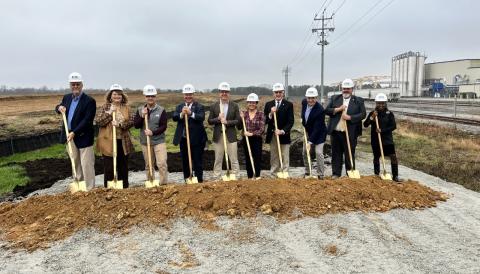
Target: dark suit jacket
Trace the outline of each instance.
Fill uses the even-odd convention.
[[[327,133],[327,129],[325,123],[325,112],[322,106],[317,102],[313,107],[309,115],[308,120],[305,124],[305,114],[307,107],[307,101],[304,99],[302,102],[302,113],[301,111],[302,124],[305,128],[307,132],[308,136],[308,141],[314,144],[320,144],[325,142],[326,137]]]
[[[347,122],[348,131],[351,138],[356,137],[362,135],[362,121],[366,116],[366,112],[364,102],[362,98],[351,95],[351,97],[347,111],[347,114],[351,116],[351,120]],[[342,111],[334,114],[334,108],[340,107],[343,103],[343,98],[341,94],[339,95],[332,96],[326,108],[325,113],[330,116],[328,127],[328,134],[331,134],[335,129],[342,115]]]
[[[241,120],[239,112],[239,108],[238,104],[230,100],[228,107],[228,112],[226,116],[227,123],[226,125],[226,133],[228,142],[232,143],[233,142],[237,142],[237,136],[236,125],[241,122]],[[214,125],[213,136],[213,142],[218,142],[222,138],[222,129],[220,119],[218,119],[220,112],[220,103],[216,101],[210,108],[210,112],[208,122],[210,125]]]
[[[190,137],[190,142],[192,146],[203,145],[206,143],[207,139],[205,128],[203,124],[205,117],[205,113],[203,105],[199,103],[194,101],[191,107],[191,110],[194,114],[194,118],[190,117],[188,118],[188,122]],[[173,114],[172,120],[177,122],[177,125],[173,141],[173,145],[179,145],[185,128],[185,123],[184,116],[180,119],[180,115],[185,104],[186,103],[180,103],[176,108]]]
[[[291,144],[290,132],[294,124],[294,115],[293,104],[285,99],[283,99],[280,106],[277,110],[277,119],[278,129],[286,131],[284,135],[280,135],[279,138],[281,144]],[[271,120],[269,117],[271,110],[271,108],[275,106],[275,99],[266,103],[264,110],[265,118],[265,124],[269,126],[267,126],[266,139],[266,143],[270,143],[274,135],[275,127],[274,123],[274,119],[273,115]]]
[[[75,110],[71,123],[72,128],[69,130],[75,132],[74,142],[77,148],[85,148],[93,145],[94,141],[94,131],[93,122],[95,117],[96,111],[96,103],[95,99],[82,92],[79,102]],[[66,107],[66,115],[68,120],[68,114],[73,97],[72,93],[64,95],[61,103],[55,107],[55,111],[60,114],[57,107],[62,106]],[[65,143],[66,139],[65,130],[62,122],[61,142]]]

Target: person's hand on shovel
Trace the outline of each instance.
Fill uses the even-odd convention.
[[[65,113],[66,111],[66,107],[61,105],[58,107],[58,111],[62,113]]]
[[[142,110],[141,117],[144,118],[148,113],[148,108],[146,107],[145,106]]]
[[[145,129],[144,132],[146,136],[153,136],[153,132],[149,129]]]
[[[275,129],[275,134],[278,135],[284,135],[285,134],[284,130],[277,129],[276,131]]]
[[[221,123],[223,124],[227,124],[227,119],[226,121],[224,113],[220,113],[218,117],[219,118]]]
[[[182,112],[185,116],[185,114],[189,116],[191,115],[191,111],[189,107],[188,106],[184,106],[182,110]]]
[[[311,149],[311,143],[307,142],[306,145],[306,150],[308,153]]]
[[[73,140],[75,135],[75,133],[74,132],[70,132],[67,137],[67,142],[69,142]]]
[[[382,133],[381,128],[376,128],[376,132],[379,133],[381,133],[381,131]]]

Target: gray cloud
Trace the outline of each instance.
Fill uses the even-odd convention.
[[[283,81],[281,70],[297,53],[308,31],[313,15],[323,2],[310,0],[296,1],[251,0],[237,1],[232,0],[218,1],[195,0],[187,1],[148,1],[106,0],[102,1],[19,0],[1,2],[0,33],[0,48],[2,64],[0,68],[0,85],[66,87],[66,76],[73,70],[83,73],[88,87],[105,88],[115,82],[131,88],[139,88],[148,83],[164,88],[179,88],[188,81],[199,88],[214,88],[220,81],[229,81],[233,87]],[[480,22],[477,12],[480,5],[477,1],[396,0],[369,23],[334,42],[336,38],[377,0],[347,1],[334,18],[336,30],[329,38],[333,43],[326,48],[326,83],[340,80],[346,77],[357,77],[367,75],[388,75],[390,71],[390,57],[409,50],[425,52],[428,56],[427,62],[463,58],[479,58],[478,46],[480,42],[477,29]],[[311,39],[305,50],[311,53],[299,63],[294,61],[290,83],[295,84],[320,84],[320,47],[311,45],[315,39]],[[344,0],[334,0],[327,10],[334,10]],[[380,7],[390,1],[383,0]]]

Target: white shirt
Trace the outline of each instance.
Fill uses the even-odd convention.
[[[342,117],[337,124],[335,130],[338,131],[344,132],[345,131],[344,126],[344,120]],[[346,107],[345,114],[348,110],[349,102],[350,102],[351,96],[348,98],[343,98],[343,105],[347,106]]]

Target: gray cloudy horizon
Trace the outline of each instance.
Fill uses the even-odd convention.
[[[212,89],[225,80],[235,87],[283,82],[282,68],[291,63],[292,72],[288,83],[295,85],[306,84],[320,85],[320,46],[310,46],[317,41],[308,35],[313,16],[325,1],[301,0],[262,1],[206,0],[153,1],[99,0],[70,1],[50,0],[1,1],[0,32],[1,38],[0,47],[2,65],[0,69],[0,84],[12,87],[37,87],[62,88],[67,86],[67,75],[76,70],[83,75],[87,88],[108,88],[113,82],[135,90],[149,83],[164,89],[179,89],[186,83],[192,83],[197,89]],[[335,16],[334,25],[336,29],[327,40],[332,41],[325,53],[325,84],[336,82],[348,77],[355,78],[370,75],[390,75],[390,58],[405,51],[419,51],[427,55],[427,62],[442,61],[467,58],[480,58],[480,38],[478,34],[480,2],[472,0],[449,1],[419,0],[366,0],[358,1],[346,0]],[[337,39],[363,14],[377,2],[378,6],[346,34]],[[338,8],[344,0],[328,0],[327,14]],[[308,42],[299,59],[295,58],[307,37]]]

